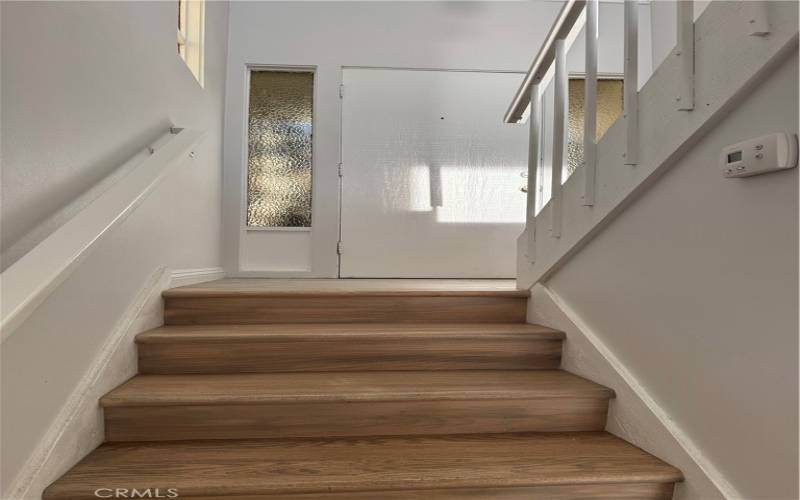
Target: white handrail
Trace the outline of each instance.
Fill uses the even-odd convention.
[[[69,220],[0,274],[0,330],[3,343],[31,313],[70,273],[103,236],[124,220],[160,182],[166,174],[203,136],[203,132],[189,129],[169,129],[173,137],[158,149],[148,148],[151,154],[138,165]]]
[[[517,123],[521,121],[530,102],[530,91],[533,84],[540,83],[555,58],[557,40],[565,40],[583,11],[586,0],[568,0],[560,11],[541,48],[535,58],[521,85],[517,91],[504,117],[504,123]]]

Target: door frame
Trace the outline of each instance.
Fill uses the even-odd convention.
[[[222,250],[223,264],[228,277],[297,278],[335,278],[338,274],[338,263],[335,258],[335,242],[338,237],[337,193],[325,188],[335,186],[331,161],[337,157],[339,144],[330,124],[337,123],[338,102],[334,91],[335,83],[341,79],[339,69],[312,64],[275,64],[259,62],[245,62],[234,72],[235,80],[226,97],[226,104],[230,109],[226,114],[226,122],[223,133]],[[247,194],[249,93],[250,74],[252,70],[313,72],[312,149],[312,228],[248,228],[246,224]],[[269,240],[273,234],[276,238],[308,235],[299,251],[306,253],[308,264],[298,268],[282,267],[279,261],[272,267],[271,257],[264,257],[265,267],[247,266],[247,234]],[[329,130],[321,131],[320,127],[327,123]]]

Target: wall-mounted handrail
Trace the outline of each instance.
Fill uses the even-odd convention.
[[[542,46],[535,58],[521,85],[517,91],[504,117],[504,123],[517,123],[521,121],[530,102],[530,94],[531,86],[541,81],[555,59],[556,41],[566,39],[582,12],[587,0],[568,0],[561,9]]]
[[[203,132],[189,129],[170,128],[171,137],[161,146],[148,148],[150,155],[60,227],[6,269],[0,275],[0,330],[2,341],[6,340],[14,331],[76,267],[83,257],[110,231],[124,220],[162,180],[171,167],[178,163],[203,136]]]

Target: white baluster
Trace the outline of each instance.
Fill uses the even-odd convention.
[[[539,83],[531,84],[530,95],[529,136],[529,152],[528,159],[527,208],[526,223],[528,240],[527,243],[527,253],[529,262],[533,263],[535,261],[536,237],[536,227],[535,216],[538,199],[538,190],[539,160],[540,156],[539,145],[541,125],[541,116],[539,90]]]
[[[598,39],[598,0],[588,0],[586,4],[586,10],[585,81],[584,118],[584,133],[585,187],[583,205],[589,206],[595,205],[596,152],[597,78]]]
[[[694,110],[694,4],[693,0],[676,1],[677,8],[676,24],[677,28],[676,47],[674,53],[679,59],[680,69],[679,88],[676,96],[677,110]]]
[[[558,39],[555,44],[555,68],[554,81],[555,89],[554,100],[555,104],[553,124],[553,143],[552,166],[551,193],[552,224],[551,226],[552,236],[557,238],[561,236],[562,214],[562,201],[561,196],[563,163],[566,156],[568,101],[568,80],[566,64],[566,45],[564,39]]]
[[[625,157],[624,164],[629,165],[636,165],[638,161],[638,0],[625,0],[624,7],[624,112],[626,123],[626,134]]]

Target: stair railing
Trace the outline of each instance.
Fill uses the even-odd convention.
[[[160,139],[146,149],[147,157],[131,167],[128,161],[118,168],[128,170],[114,178],[110,186],[102,186],[101,192],[70,218],[4,270],[0,275],[0,331],[3,343],[60,283],[64,281],[80,262],[97,244],[106,235],[129,215],[163,179],[170,169],[188,154],[193,157],[195,153],[189,151],[204,136],[202,131],[172,127]]]
[[[537,198],[540,186],[536,186],[540,167],[542,95],[551,78],[554,84],[553,143],[550,202],[551,206],[550,237],[557,238],[561,237],[562,217],[562,180],[568,137],[568,77],[566,63],[566,55],[581,28],[585,26],[585,35],[584,158],[585,179],[583,205],[590,206],[595,205],[595,184],[597,160],[596,126],[597,106],[599,0],[568,0],[563,6],[503,118],[506,123],[520,123],[528,116],[530,130],[529,143],[526,229],[527,241],[523,243],[528,262],[535,262],[536,238],[541,237],[536,228],[545,224],[536,216]],[[624,164],[633,166],[639,162],[638,109],[638,0],[624,0],[624,86],[622,118],[625,122]],[[675,4],[677,11],[677,44],[671,55],[681,60],[681,86],[675,98],[679,110],[692,110],[694,106],[694,0],[677,0]]]

